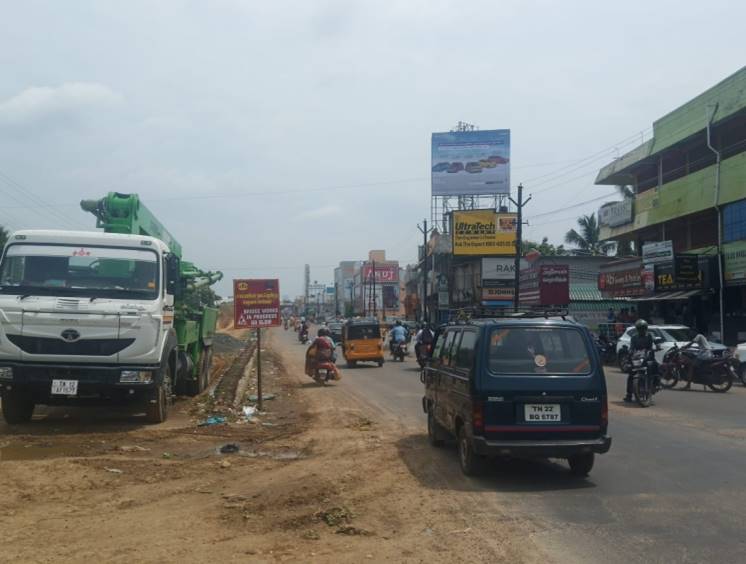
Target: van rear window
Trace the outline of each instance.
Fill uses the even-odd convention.
[[[499,375],[548,375],[552,374],[587,375],[591,370],[590,354],[580,331],[570,328],[548,327],[497,327],[490,334],[488,352],[489,356],[488,363],[490,372]]]

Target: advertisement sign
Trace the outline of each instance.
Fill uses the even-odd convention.
[[[599,225],[613,227],[624,225],[633,222],[633,199],[629,198],[622,201],[605,204],[599,208],[598,215],[599,221]]]
[[[565,305],[569,303],[569,265],[542,265],[539,267],[522,270],[520,276],[520,302],[525,305],[538,305],[542,306],[559,305]]]
[[[397,264],[381,264],[375,263],[375,283],[395,283],[399,281],[399,268]],[[362,276],[364,282],[368,282],[372,279],[373,263],[365,263],[362,268]]]
[[[632,269],[610,272],[600,272],[598,280],[598,288],[605,296],[612,297],[630,297],[646,295],[648,292],[645,286],[645,281],[643,277],[643,272],[641,268]]]
[[[671,240],[667,241],[647,243],[642,246],[642,260],[644,264],[653,264],[667,262],[672,262],[674,257],[673,244]]]
[[[723,246],[724,270],[724,276],[725,284],[729,286],[742,285],[746,285],[746,241],[738,241],[740,242],[730,243]]]
[[[495,285],[494,282],[508,280],[512,282],[515,276],[515,259],[512,257],[483,257],[481,263],[481,269],[482,287],[500,286],[499,284]],[[521,258],[521,268],[527,268],[529,263]]]
[[[681,255],[674,258],[674,275],[677,282],[680,283],[699,284],[701,275],[698,256],[694,255]]]
[[[266,327],[278,326],[281,324],[280,305],[279,280],[275,279],[242,279],[233,281],[234,311],[234,328],[249,328],[256,329]]]
[[[691,257],[676,257],[676,263],[655,264],[655,292],[672,291],[676,291],[701,288],[702,284],[701,280],[702,274],[699,268],[697,257],[693,257],[694,261],[695,275],[692,281],[691,274],[687,269],[691,267],[690,262]],[[686,259],[684,269],[686,277],[683,279],[678,279],[676,275],[677,271],[677,265],[682,259]]]
[[[494,280],[496,285],[482,288],[482,302],[494,302],[496,301],[513,303],[515,288],[513,280]]]
[[[510,194],[510,130],[504,130],[464,131],[432,134],[431,154],[432,158],[431,166],[432,196],[482,195]]]
[[[453,211],[453,255],[515,255],[516,233],[516,214],[508,213],[498,214],[492,210]]]

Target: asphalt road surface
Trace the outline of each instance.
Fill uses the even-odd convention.
[[[610,453],[598,457],[589,479],[573,480],[564,461],[496,461],[486,476],[472,480],[461,475],[454,445],[438,450],[426,444],[424,415],[421,408],[422,386],[414,357],[410,357],[403,363],[389,361],[381,368],[363,364],[354,369],[345,368],[342,358],[343,380],[328,392],[338,394],[341,402],[348,393],[401,425],[400,450],[404,459],[429,456],[430,470],[423,473],[421,463],[408,465],[422,483],[431,488],[464,492],[463,511],[506,513],[530,523],[534,538],[557,562],[662,562],[719,562],[731,564],[746,561],[746,388],[737,383],[726,395],[702,390],[701,386],[690,392],[664,390],[655,397],[655,405],[647,409],[623,404],[625,376],[613,367],[606,370],[610,402],[610,433],[614,439]],[[284,333],[283,341],[291,346],[294,333]],[[305,347],[295,346],[301,356]]]

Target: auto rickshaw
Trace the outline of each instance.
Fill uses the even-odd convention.
[[[380,325],[377,319],[356,319],[347,321],[343,327],[342,337],[343,353],[348,367],[354,367],[360,361],[376,362],[380,368],[384,362],[384,348]]]

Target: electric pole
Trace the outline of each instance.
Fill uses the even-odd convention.
[[[520,267],[522,244],[523,207],[532,199],[530,195],[524,202],[523,197],[523,187],[520,183],[517,189],[517,201],[510,197],[510,201],[517,207],[516,232],[516,246],[514,284],[514,311],[517,312],[519,307],[520,277]]]
[[[373,268],[372,269],[372,286],[373,308],[373,317],[377,319],[377,303],[376,278],[375,273],[376,275],[376,270],[375,261],[372,261]]]
[[[418,224],[417,226],[423,235],[423,285],[422,308],[422,322],[428,322],[427,307],[427,295],[428,273],[428,261],[427,263],[428,255],[427,251],[428,241],[428,234],[432,229],[428,230],[428,224],[426,218],[423,221],[423,228]]]

